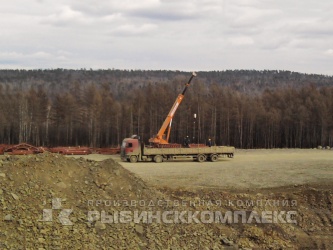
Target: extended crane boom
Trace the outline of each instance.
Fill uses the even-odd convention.
[[[171,128],[172,119],[173,119],[175,113],[183,99],[186,92],[192,80],[196,75],[195,71],[194,73],[193,71],[192,75],[187,83],[186,83],[184,88],[181,94],[179,94],[172,107],[168,115],[164,121],[164,122],[156,136],[150,139],[149,140],[150,143],[159,144],[168,144]],[[166,138],[165,137],[165,132],[168,128],[168,130]]]

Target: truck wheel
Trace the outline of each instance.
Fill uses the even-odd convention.
[[[130,162],[132,163],[136,163],[137,161],[137,156],[132,155],[131,157],[130,155]]]
[[[200,154],[200,156],[199,154],[197,158],[198,162],[204,162],[206,159],[205,155]]]
[[[218,159],[218,155],[214,154],[210,156],[210,160],[213,162],[216,162]]]
[[[163,161],[163,157],[161,155],[157,155],[154,157],[154,161],[157,163],[161,163]]]

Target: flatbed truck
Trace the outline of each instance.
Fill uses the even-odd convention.
[[[215,162],[221,157],[233,158],[235,150],[235,148],[230,146],[192,147],[194,148],[188,147],[150,147],[143,144],[139,139],[133,138],[125,138],[122,143],[121,148],[121,156],[122,160],[134,163],[140,161],[147,161],[159,163],[164,161],[171,160],[179,160],[183,159],[194,160],[199,162],[210,161]]]

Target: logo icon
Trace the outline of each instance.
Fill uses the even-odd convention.
[[[62,199],[60,198],[53,198],[52,201],[52,208],[50,209],[43,209],[43,218],[39,221],[48,222],[52,222],[53,220],[53,210],[61,210],[59,213],[58,218],[59,222],[63,225],[70,226],[74,224],[70,221],[69,217],[73,210],[71,209],[62,209],[62,203],[61,205]]]

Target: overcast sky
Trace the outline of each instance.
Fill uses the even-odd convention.
[[[225,70],[229,69],[286,70],[308,73],[333,75],[333,0],[327,0],[223,0],[61,0],[12,0],[2,2],[0,8],[0,68],[39,69],[39,68],[104,69],[113,68],[117,69],[174,70]]]

